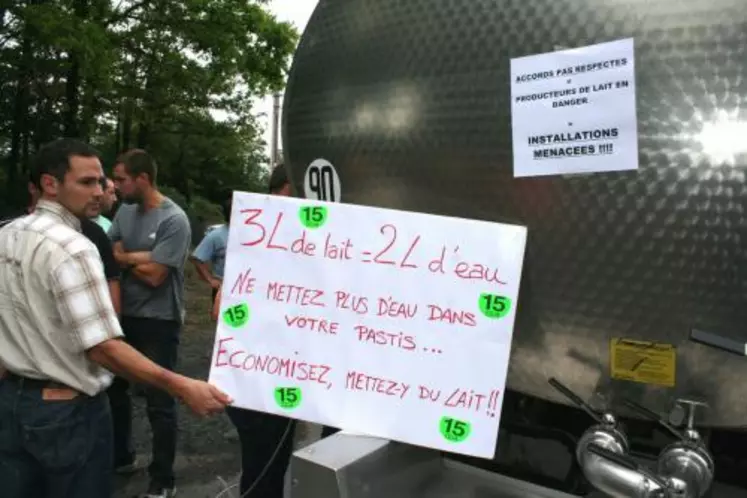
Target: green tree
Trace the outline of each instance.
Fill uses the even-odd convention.
[[[40,145],[59,136],[81,137],[102,149],[107,166],[120,151],[133,147],[147,148],[159,160],[161,183],[177,189],[188,203],[198,198],[217,203],[232,189],[251,190],[262,189],[264,157],[260,131],[252,114],[251,97],[282,88],[298,35],[289,24],[280,22],[267,12],[266,0],[18,0],[10,2],[0,0],[0,153],[5,162],[0,177],[7,202],[17,205],[23,200],[22,181],[28,170],[29,158]],[[220,123],[213,117],[217,112],[230,118]]]

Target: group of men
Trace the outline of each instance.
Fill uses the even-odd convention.
[[[177,439],[176,400],[180,399],[199,415],[225,410],[239,435],[242,472],[239,488],[241,498],[282,498],[285,474],[291,457],[295,421],[285,417],[233,407],[228,396],[206,383],[175,374],[180,334],[185,315],[184,266],[188,258],[212,290],[212,317],[217,320],[226,255],[231,207],[230,197],[222,205],[226,223],[209,231],[189,258],[191,227],[184,211],[157,188],[157,164],[145,150],[131,150],[116,158],[112,178],[105,177],[97,151],[78,140],[60,139],[42,147],[34,159],[29,182],[30,203],[24,214],[0,224],[0,472],[3,498],[106,498],[112,495],[112,473],[131,474],[144,467],[132,448],[130,382],[143,386],[153,438],[148,487],[142,498],[170,498],[176,494],[174,467]],[[290,196],[290,185],[282,164],[271,173],[269,194]],[[325,428],[323,436],[336,430]]]
[[[127,382],[144,385],[147,411],[153,434],[153,456],[149,468],[150,483],[143,497],[163,498],[175,495],[174,464],[177,437],[176,400],[181,400],[200,416],[220,412],[233,400],[210,384],[175,373],[179,336],[184,317],[184,266],[190,250],[191,232],[186,213],[156,188],[157,168],[153,158],[144,150],[130,150],[116,159],[112,181],[105,178],[98,152],[84,142],[62,138],[43,146],[34,158],[30,175],[31,200],[28,212],[0,227],[0,494],[6,498],[106,498],[112,495],[112,471],[131,472],[140,467],[131,446],[131,407]],[[110,225],[102,212],[111,207],[115,187],[122,201]]]

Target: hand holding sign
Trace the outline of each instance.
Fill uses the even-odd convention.
[[[526,236],[525,228],[349,205],[322,203],[241,193],[234,198],[221,311],[210,378],[236,397],[236,405],[406,442],[490,458],[494,452],[508,361]]]

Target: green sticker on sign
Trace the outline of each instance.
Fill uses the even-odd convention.
[[[242,303],[230,307],[224,310],[222,315],[225,323],[234,328],[238,328],[244,326],[249,321],[250,313],[248,305],[246,303]]]
[[[326,207],[322,206],[302,206],[299,211],[299,217],[301,222],[306,228],[315,229],[324,225],[327,219],[328,212]]]
[[[442,435],[445,439],[451,442],[458,443],[465,441],[470,436],[471,430],[471,425],[469,422],[456,419],[449,417],[442,417],[440,421],[439,428]]]
[[[480,294],[479,305],[481,311],[486,317],[494,319],[501,318],[508,314],[511,308],[511,300],[507,297],[486,293]]]
[[[275,398],[277,405],[284,409],[295,409],[301,404],[302,398],[302,393],[300,388],[294,387],[280,387],[275,389]]]

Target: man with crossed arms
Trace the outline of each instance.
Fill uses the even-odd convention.
[[[191,240],[191,228],[186,214],[175,202],[159,191],[157,182],[158,168],[155,160],[146,150],[134,149],[119,155],[114,166],[113,177],[123,203],[118,210],[109,233],[113,246],[114,257],[123,268],[121,282],[122,303],[121,324],[128,343],[164,368],[174,370],[177,364],[180,337],[185,315],[184,267],[188,257]],[[172,498],[176,493],[176,479],[174,471],[178,433],[176,402],[168,393],[146,388],[144,392],[148,418],[152,431],[152,458],[149,467],[150,482],[147,492],[140,498]],[[139,468],[142,461],[135,455],[131,434],[132,407],[127,379],[116,378],[109,391],[114,425],[115,466],[118,473],[130,473]]]

